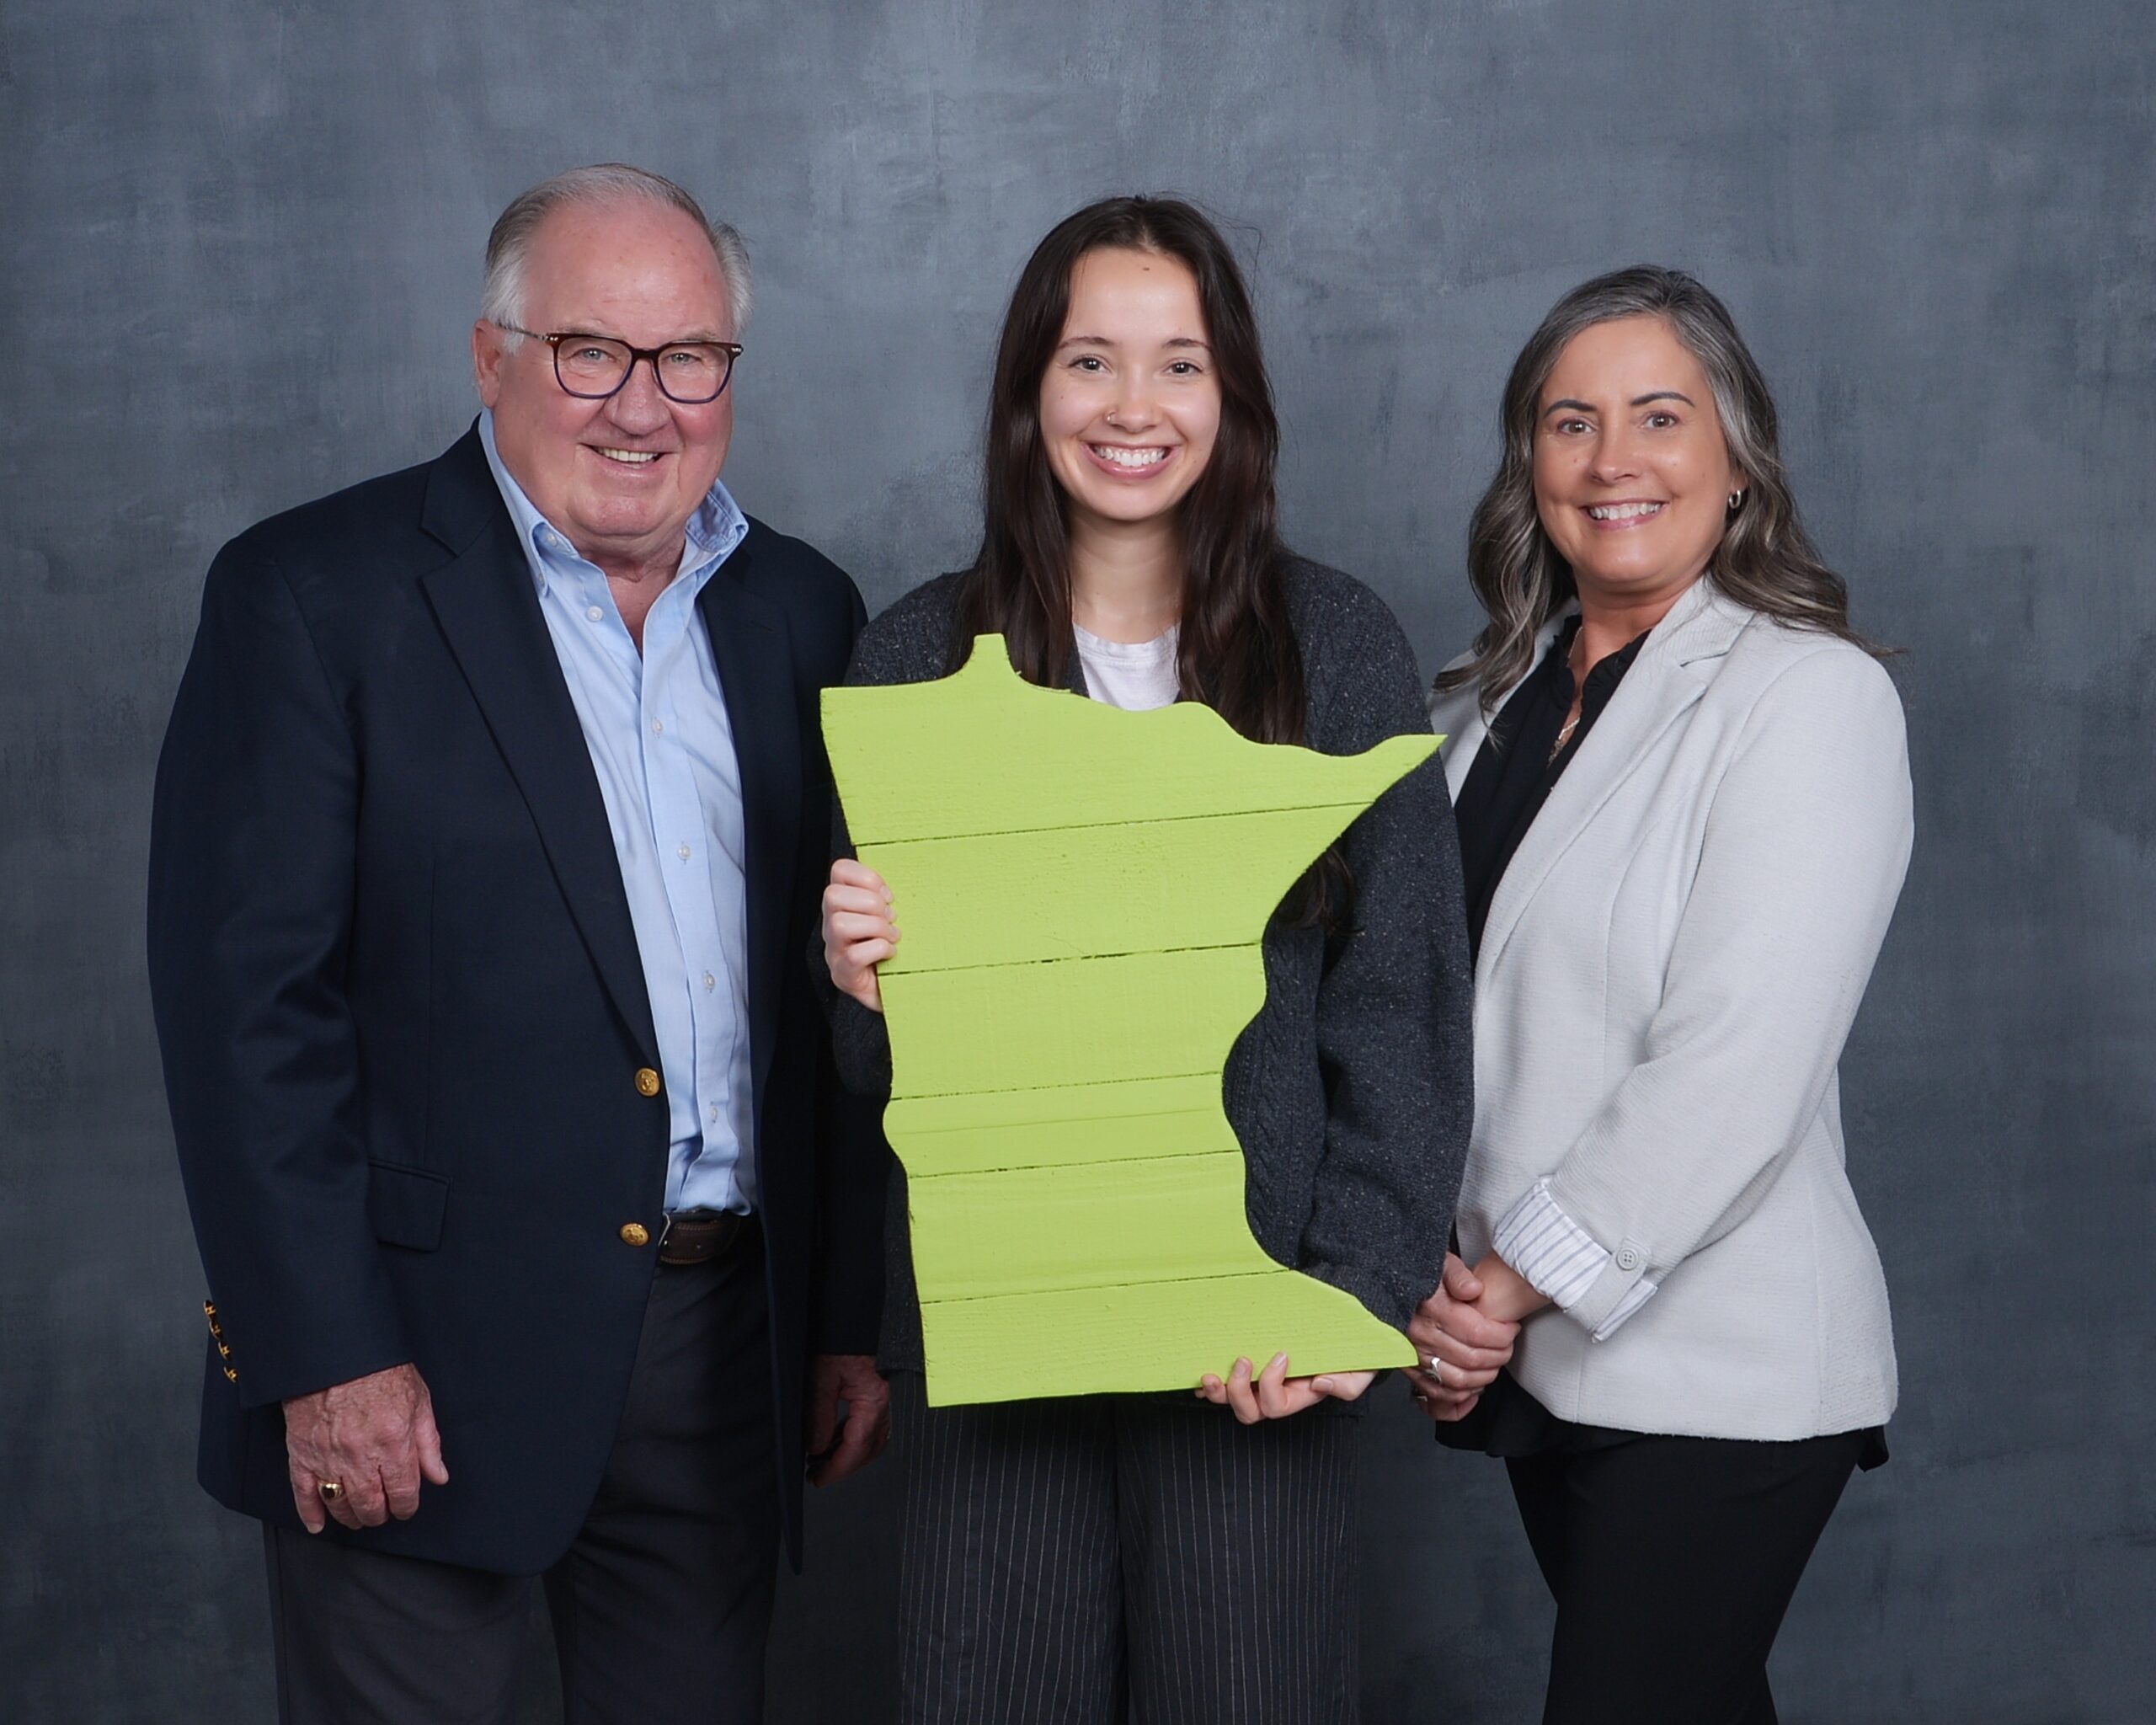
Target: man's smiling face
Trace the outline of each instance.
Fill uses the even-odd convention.
[[[648,360],[638,360],[620,391],[603,401],[577,398],[559,387],[549,344],[530,337],[517,342],[485,319],[474,330],[475,371],[482,401],[493,410],[498,452],[534,506],[590,560],[606,569],[672,561],[687,522],[718,478],[733,429],[731,389],[707,404],[682,405],[660,392]],[[730,341],[735,337],[726,281],[707,236],[686,214],[643,199],[603,204],[568,204],[549,215],[529,241],[517,321],[530,330],[608,336],[646,350],[679,341]]]

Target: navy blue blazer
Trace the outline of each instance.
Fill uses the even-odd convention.
[[[148,968],[176,1141],[214,1311],[206,1359],[199,1474],[206,1490],[234,1509],[292,1525],[280,1400],[410,1360],[430,1386],[451,1476],[408,1521],[342,1537],[377,1549],[508,1573],[537,1573],[568,1548],[596,1490],[624,1402],[663,1221],[669,1120],[643,974],[600,794],[520,546],[474,433],[436,460],[308,505],[248,529],[217,556],[157,772],[151,850]],[[745,816],[750,1008],[758,1178],[773,1335],[776,1457],[789,1551],[798,1562],[803,1386],[810,1351],[873,1353],[879,1319],[884,1151],[873,1111],[840,1091],[807,964],[830,852],[832,794],[817,718],[819,689],[842,680],[864,611],[851,580],[814,549],[757,522],[701,594],[739,756]]]

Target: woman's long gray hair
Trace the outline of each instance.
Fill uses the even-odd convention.
[[[1501,465],[1471,517],[1468,560],[1470,581],[1489,617],[1467,663],[1438,677],[1440,691],[1476,684],[1486,711],[1530,669],[1535,633],[1574,595],[1575,579],[1540,524],[1533,482],[1533,456],[1541,393],[1563,348],[1582,330],[1614,318],[1646,314],[1661,318],[1700,364],[1709,381],[1729,457],[1745,478],[1743,495],[1708,564],[1707,577],[1738,602],[1796,626],[1818,629],[1876,653],[1849,624],[1846,585],[1822,560],[1801,525],[1779,451],[1777,414],[1764,377],[1722,302],[1690,275],[1665,267],[1636,266],[1594,278],[1566,294],[1550,311],[1515,360],[1502,396]]]

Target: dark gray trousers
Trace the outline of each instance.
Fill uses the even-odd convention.
[[[900,1718],[908,1724],[1102,1725],[1131,1718],[1144,1725],[1323,1725],[1358,1717],[1358,1599],[1352,1519],[1358,1416],[1330,1403],[1287,1420],[1242,1428],[1228,1412],[1186,1395],[1102,1397],[931,1409],[919,1373],[894,1375],[895,1437],[907,1493],[900,1578]]]
[[[265,1528],[280,1721],[288,1725],[494,1725],[506,1717],[536,1585],[542,1582],[560,1662],[565,1725],[691,1725],[762,1720],[764,1651],[771,1608],[779,1524],[762,1254],[751,1242],[719,1262],[657,1269],[622,1420],[598,1494],[573,1546],[542,1578],[510,1577],[364,1550],[291,1529]]]

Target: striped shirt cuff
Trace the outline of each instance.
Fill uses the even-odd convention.
[[[1581,1300],[1613,1261],[1613,1254],[1557,1204],[1545,1178],[1537,1181],[1496,1225],[1492,1247],[1501,1259],[1561,1309],[1569,1310]],[[1657,1284],[1642,1274],[1590,1334],[1592,1341],[1604,1341],[1639,1310],[1657,1290]]]

